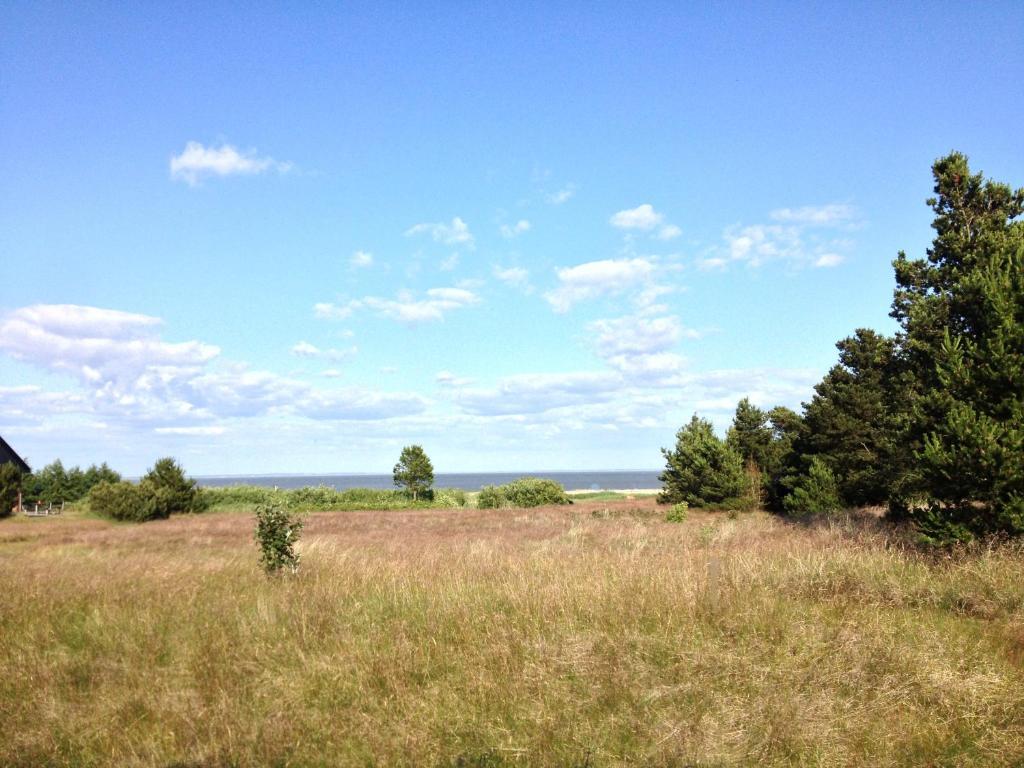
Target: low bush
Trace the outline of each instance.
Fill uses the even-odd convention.
[[[687,519],[689,506],[686,502],[681,502],[676,504],[675,504],[667,511],[665,519],[669,522],[674,522],[678,523],[683,522]]]
[[[481,490],[476,503],[479,508],[490,508],[513,507],[525,508],[547,505],[564,505],[573,503],[561,485],[553,480],[529,477],[525,477],[500,486],[485,486]]]
[[[166,505],[158,505],[156,496],[151,487],[145,487],[128,482],[111,482],[103,481],[93,487],[88,496],[90,510],[96,514],[115,520],[122,521],[140,522],[167,517]]]
[[[256,507],[256,524],[255,537],[260,549],[260,563],[268,574],[276,574],[287,566],[293,573],[297,571],[300,557],[295,548],[304,523],[278,505],[272,504],[262,505]]]
[[[257,486],[232,486],[202,489],[201,493],[204,504],[214,507],[251,507],[262,504],[274,504],[293,511],[338,511],[403,509],[411,506],[440,508],[463,507],[468,503],[466,493],[459,489],[432,489],[415,501],[404,490],[358,488],[341,490],[322,485],[291,489],[276,489]]]
[[[489,485],[482,487],[477,498],[477,508],[500,508],[508,505],[507,499],[503,491],[501,486]]]

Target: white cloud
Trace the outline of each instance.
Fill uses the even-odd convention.
[[[653,317],[635,316],[625,316],[619,318],[598,320],[588,325],[588,330],[597,335],[594,342],[597,353],[612,367],[631,379],[646,377],[649,384],[657,384],[651,378],[679,372],[684,367],[685,357],[670,351],[682,338],[694,339],[700,337],[697,332],[683,327],[678,318],[674,316]]]
[[[702,269],[724,268],[729,262],[742,262],[754,268],[773,261],[783,261],[800,266],[833,267],[845,260],[844,252],[855,246],[850,240],[835,236],[827,230],[848,230],[853,227],[857,216],[857,210],[850,205],[830,204],[825,206],[776,209],[770,213],[771,220],[779,223],[736,226],[728,228],[723,234],[723,246],[713,249],[696,263]]]
[[[636,208],[619,211],[610,218],[611,225],[620,229],[635,229],[645,231],[651,230],[660,224],[663,219],[663,215],[656,212],[651,204],[642,204]]]
[[[43,369],[75,376],[85,395],[49,394],[34,390],[14,393],[0,390],[0,404],[20,398],[36,407],[45,406],[48,416],[73,410],[85,414],[101,414],[126,426],[145,424],[165,430],[196,427],[218,427],[217,419],[269,415],[289,415],[320,419],[379,419],[422,412],[427,402],[417,395],[353,389],[325,391],[271,372],[249,370],[246,366],[225,364],[218,371],[210,368],[220,349],[197,341],[169,343],[156,336],[154,329],[162,323],[158,318],[98,308],[73,305],[38,305],[15,310],[0,319],[0,351]],[[331,358],[355,351],[320,350],[305,341],[295,345],[299,353]]]
[[[693,332],[686,331],[677,317],[671,316],[648,318],[632,316],[624,316],[619,318],[597,320],[588,325],[588,330],[596,334],[595,345],[598,352],[603,358],[624,354],[628,355],[649,354],[666,350],[678,343],[685,335],[689,338],[694,338]]]
[[[575,184],[570,183],[561,189],[553,193],[546,195],[547,202],[552,205],[559,205],[563,204],[573,197],[577,189]]]
[[[448,371],[444,370],[437,373],[434,380],[441,386],[446,387],[463,387],[472,384],[472,379],[457,376]]]
[[[460,258],[458,253],[454,252],[439,263],[439,270],[447,272],[453,271],[458,265]]]
[[[814,265],[815,267],[826,268],[836,267],[844,261],[844,257],[835,253],[824,253],[815,260]]]
[[[530,221],[521,218],[515,225],[502,224],[500,228],[500,234],[507,239],[511,239],[530,230],[531,226]]]
[[[314,308],[317,317],[326,319],[337,318],[346,318],[356,311],[367,309],[375,312],[382,316],[412,324],[423,322],[443,320],[446,313],[478,304],[481,300],[473,291],[463,288],[446,287],[429,289],[423,298],[417,298],[409,292],[403,291],[394,299],[368,296],[352,301],[345,305],[317,304]]]
[[[296,356],[309,359],[324,359],[333,361],[337,361],[351,357],[359,352],[356,345],[344,350],[334,349],[321,349],[305,341],[300,341],[291,348],[291,353]]]
[[[494,388],[464,388],[456,391],[454,396],[457,404],[469,413],[484,415],[499,415],[540,413],[564,407],[605,401],[613,397],[616,391],[621,385],[621,378],[613,372],[577,372],[575,373],[521,374],[502,378]]]
[[[354,269],[363,268],[368,268],[372,266],[374,262],[374,258],[372,254],[368,252],[360,250],[354,252],[349,261],[350,266]]]
[[[697,264],[700,269],[705,271],[710,270],[724,269],[728,263],[728,259],[721,257],[706,257],[698,260]]]
[[[496,266],[492,269],[492,273],[498,280],[512,286],[521,288],[528,286],[529,276],[529,272],[525,268],[519,267],[515,267],[503,268]]]
[[[769,214],[773,220],[789,223],[823,226],[833,226],[852,220],[856,215],[856,209],[852,206],[844,204],[829,204],[820,206],[806,206],[798,208],[782,208],[774,210]]]
[[[195,366],[204,364],[219,354],[219,348],[196,341],[165,343],[154,334],[161,322],[158,318],[106,309],[76,305],[34,305],[14,310],[0,320],[0,349],[18,359],[52,370],[71,374],[87,382],[127,382],[152,366]]]
[[[658,377],[677,373],[682,370],[686,362],[684,357],[676,353],[662,352],[651,354],[631,354],[615,355],[607,358],[607,362],[613,367],[632,379],[650,376]],[[652,385],[658,382],[650,381]]]
[[[474,239],[467,225],[461,218],[456,216],[449,224],[441,223],[423,223],[415,225],[405,232],[405,236],[410,237],[426,233],[430,235],[434,241],[442,244],[449,245],[472,247],[474,243]]]
[[[599,260],[556,270],[560,286],[544,295],[556,312],[561,313],[567,312],[575,303],[605,295],[618,294],[637,287],[651,280],[655,272],[655,266],[649,258],[634,258]]]
[[[314,304],[314,313],[317,318],[322,319],[338,320],[345,319],[351,316],[353,310],[351,305],[341,305],[324,302]]]
[[[218,436],[223,434],[227,431],[224,427],[212,426],[191,426],[189,427],[159,427],[152,430],[158,434],[162,434],[192,436]]]
[[[672,224],[670,224],[662,227],[657,234],[657,239],[665,241],[677,238],[682,234],[681,228]]]
[[[205,146],[198,142],[189,141],[181,154],[172,157],[170,161],[170,171],[172,179],[183,180],[190,185],[195,186],[204,178],[211,176],[250,175],[260,174],[268,170],[275,170],[283,174],[291,169],[291,164],[277,161],[270,157],[260,157],[253,151],[242,153],[231,145],[223,144],[218,148]]]

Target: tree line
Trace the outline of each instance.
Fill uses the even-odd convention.
[[[744,399],[739,403],[725,441],[718,439],[709,422],[696,416],[678,432],[675,448],[665,451],[662,501],[744,506],[758,503],[788,514],[826,513],[845,506],[884,505],[891,519],[912,521],[926,540],[939,543],[964,542],[979,536],[1024,534],[1024,221],[1024,191],[971,172],[965,155],[955,151],[933,163],[934,196],[926,202],[933,209],[935,237],[924,258],[910,259],[901,251],[894,262],[895,286],[890,315],[900,326],[891,338],[863,328],[837,343],[838,361],[818,384],[801,414],[782,407],[764,411]]]

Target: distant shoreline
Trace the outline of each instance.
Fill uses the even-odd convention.
[[[435,473],[434,488],[455,488],[473,493],[488,485],[501,485],[526,476],[549,479],[559,483],[569,492],[583,493],[612,491],[639,494],[657,492],[661,485],[659,478],[662,470],[608,470],[604,471],[547,471],[517,472]],[[200,487],[220,487],[246,485],[291,489],[321,485],[340,490],[367,488],[381,490],[394,488],[392,474],[307,474],[243,475],[216,475],[194,476]],[[635,490],[617,491],[622,488]]]

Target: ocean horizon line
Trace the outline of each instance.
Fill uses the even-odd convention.
[[[510,475],[525,476],[535,474],[597,474],[662,472],[663,468],[618,468],[614,469],[542,469],[520,470],[479,470],[435,471],[434,475]],[[295,478],[304,477],[372,477],[391,476],[392,472],[270,472],[248,473],[221,473],[189,474],[196,480],[215,478],[260,478],[283,477]]]

